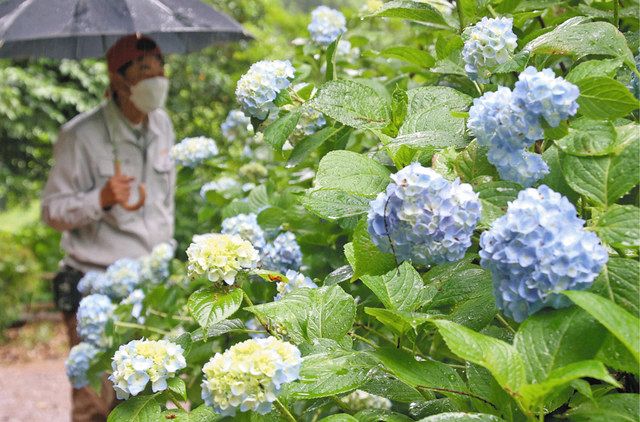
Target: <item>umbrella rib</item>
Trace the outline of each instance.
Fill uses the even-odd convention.
[[[4,16],[0,20],[0,32],[4,32],[4,30],[8,29],[10,26],[26,8],[27,8],[36,0],[26,0],[12,12],[11,12]]]

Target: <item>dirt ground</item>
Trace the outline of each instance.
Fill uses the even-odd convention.
[[[70,407],[71,387],[65,374],[64,363],[67,353],[66,337],[62,323],[54,318],[48,320],[30,323],[21,327],[9,329],[5,333],[6,339],[0,346],[0,418],[0,422],[66,422],[70,420]]]

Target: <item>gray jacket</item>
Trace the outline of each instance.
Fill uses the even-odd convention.
[[[95,109],[79,115],[63,126],[54,148],[54,164],[42,195],[42,218],[47,224],[63,233],[61,245],[65,252],[64,262],[81,271],[102,270],[116,260],[125,257],[135,258],[149,254],[157,243],[172,241],[174,229],[174,210],[175,168],[169,154],[175,138],[171,122],[164,110],[155,110],[149,114],[148,129],[138,136],[113,101],[107,101]],[[137,183],[144,182],[146,190],[146,200],[144,206],[135,211],[127,211],[117,204],[105,212],[100,206],[100,192],[107,181],[114,173],[114,152],[120,160],[123,174],[135,177],[134,188],[129,203],[136,203],[138,192]]]

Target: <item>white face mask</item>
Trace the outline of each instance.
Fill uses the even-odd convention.
[[[169,82],[167,78],[162,76],[158,76],[142,80],[130,88],[130,100],[138,109],[144,113],[148,113],[160,107],[164,106],[167,97],[169,86]]]

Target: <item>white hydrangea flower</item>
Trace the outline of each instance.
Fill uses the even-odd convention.
[[[218,153],[218,149],[215,141],[209,138],[200,136],[202,137],[186,138],[179,143],[173,146],[171,152],[171,156],[178,164],[189,167],[193,167],[207,159],[217,155]]]
[[[237,235],[212,234],[195,235],[186,252],[188,257],[188,271],[191,276],[205,275],[210,281],[215,282],[222,280],[229,285],[233,284],[238,272],[255,268],[259,260],[259,253],[250,243]]]
[[[356,412],[367,409],[380,409],[387,410],[391,409],[392,405],[391,401],[386,398],[371,394],[361,390],[356,390],[351,393],[341,398],[341,401],[347,405],[354,412]]]
[[[132,317],[136,319],[140,324],[144,324],[145,320],[145,316],[142,315],[143,306],[143,302],[145,298],[145,295],[142,289],[136,289],[126,298],[122,300],[121,304],[126,305],[132,305],[132,309],[131,313]]]
[[[229,199],[242,191],[242,187],[240,183],[235,179],[227,176],[223,176],[215,180],[207,183],[202,186],[200,190],[200,194],[203,199],[206,198],[206,193],[209,191],[213,191],[219,193],[223,198]]]
[[[312,11],[311,16],[312,20],[308,27],[311,38],[314,42],[322,46],[326,46],[330,44],[342,34],[346,31],[346,21],[345,17],[340,11],[324,6],[320,6]]]
[[[295,69],[288,60],[286,61],[275,60],[273,61],[261,61],[254,63],[238,82],[235,93],[238,101],[244,113],[262,120],[266,119],[268,115],[273,115],[277,108],[273,103],[279,92],[290,85],[290,79],[294,78]]]
[[[204,378],[202,384],[202,398],[207,405],[213,407],[216,413],[226,416],[234,416],[238,410],[242,412],[253,411],[262,414],[270,412],[282,385],[298,380],[302,361],[300,352],[296,346],[272,337],[258,339],[252,339],[236,344],[223,353],[216,353],[203,368]]]
[[[144,390],[148,382],[151,381],[153,393],[167,389],[167,380],[173,377],[177,371],[186,367],[186,362],[183,355],[184,351],[181,346],[166,340],[155,341],[142,339],[132,341],[119,347],[112,359],[112,374],[109,378],[112,382],[118,399],[127,399],[131,395],[135,396]]]
[[[174,246],[168,242],[158,244],[154,247],[150,255],[141,258],[141,278],[152,283],[156,284],[167,278],[169,275],[169,264],[175,253]]]
[[[222,124],[221,129],[223,135],[227,141],[232,142],[236,140],[243,140],[252,134],[253,134],[253,127],[250,118],[245,115],[241,110],[231,110]]]
[[[98,293],[108,295],[111,299],[119,300],[126,297],[140,284],[141,278],[141,264],[138,260],[129,258],[123,258],[116,261],[108,267],[105,274],[107,281],[103,290]]]
[[[287,282],[283,281],[277,282],[276,287],[278,293],[273,300],[280,300],[287,293],[299,288],[317,288],[318,286],[308,277],[301,273],[291,270],[286,270],[285,276],[288,280]]]

